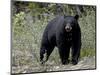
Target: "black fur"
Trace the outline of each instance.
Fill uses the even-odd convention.
[[[80,57],[81,42],[81,31],[79,26],[78,21],[79,16],[77,15],[75,16],[59,16],[50,21],[44,31],[41,43],[40,54],[40,60],[43,64],[46,61],[47,61],[55,46],[58,47],[59,52],[60,56],[60,57],[62,64],[68,64],[69,60],[68,61],[69,57],[70,48],[72,48],[71,54],[72,56],[72,64],[74,64],[74,65],[78,63],[79,55]],[[46,59],[47,60],[43,60],[44,56],[45,52],[47,56],[46,55]]]

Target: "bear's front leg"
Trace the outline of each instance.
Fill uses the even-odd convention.
[[[77,42],[79,43],[74,44],[72,47],[72,64],[75,65],[77,64],[79,59],[80,55],[81,43]]]
[[[70,51],[70,47],[67,46],[65,42],[61,42],[61,38],[60,41],[57,41],[57,46],[59,50],[59,53],[62,64],[64,65],[69,63],[69,59],[68,61]]]
[[[69,63],[69,58],[68,60],[69,56],[69,49],[65,48],[59,48],[59,52],[61,61],[63,65],[65,65]]]

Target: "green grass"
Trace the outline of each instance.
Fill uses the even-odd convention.
[[[95,56],[96,51],[93,49],[82,49],[80,55],[81,59],[82,57],[86,57]]]

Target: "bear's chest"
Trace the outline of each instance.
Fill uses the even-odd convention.
[[[72,40],[72,33],[66,33],[65,38],[67,42],[71,42]]]

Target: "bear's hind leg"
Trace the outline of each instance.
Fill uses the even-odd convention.
[[[50,46],[46,52],[46,62],[49,58],[49,57],[51,54],[54,48],[54,46],[51,47]]]
[[[44,62],[43,57],[44,59],[44,53],[45,55],[46,49],[45,48],[41,48],[40,53],[40,61],[42,65]]]
[[[50,47],[51,46],[44,48],[43,47],[40,51],[40,60],[41,64],[44,64],[49,58],[49,57],[51,54],[54,48],[54,46]],[[44,56],[45,53],[46,55],[46,59],[43,60]]]

